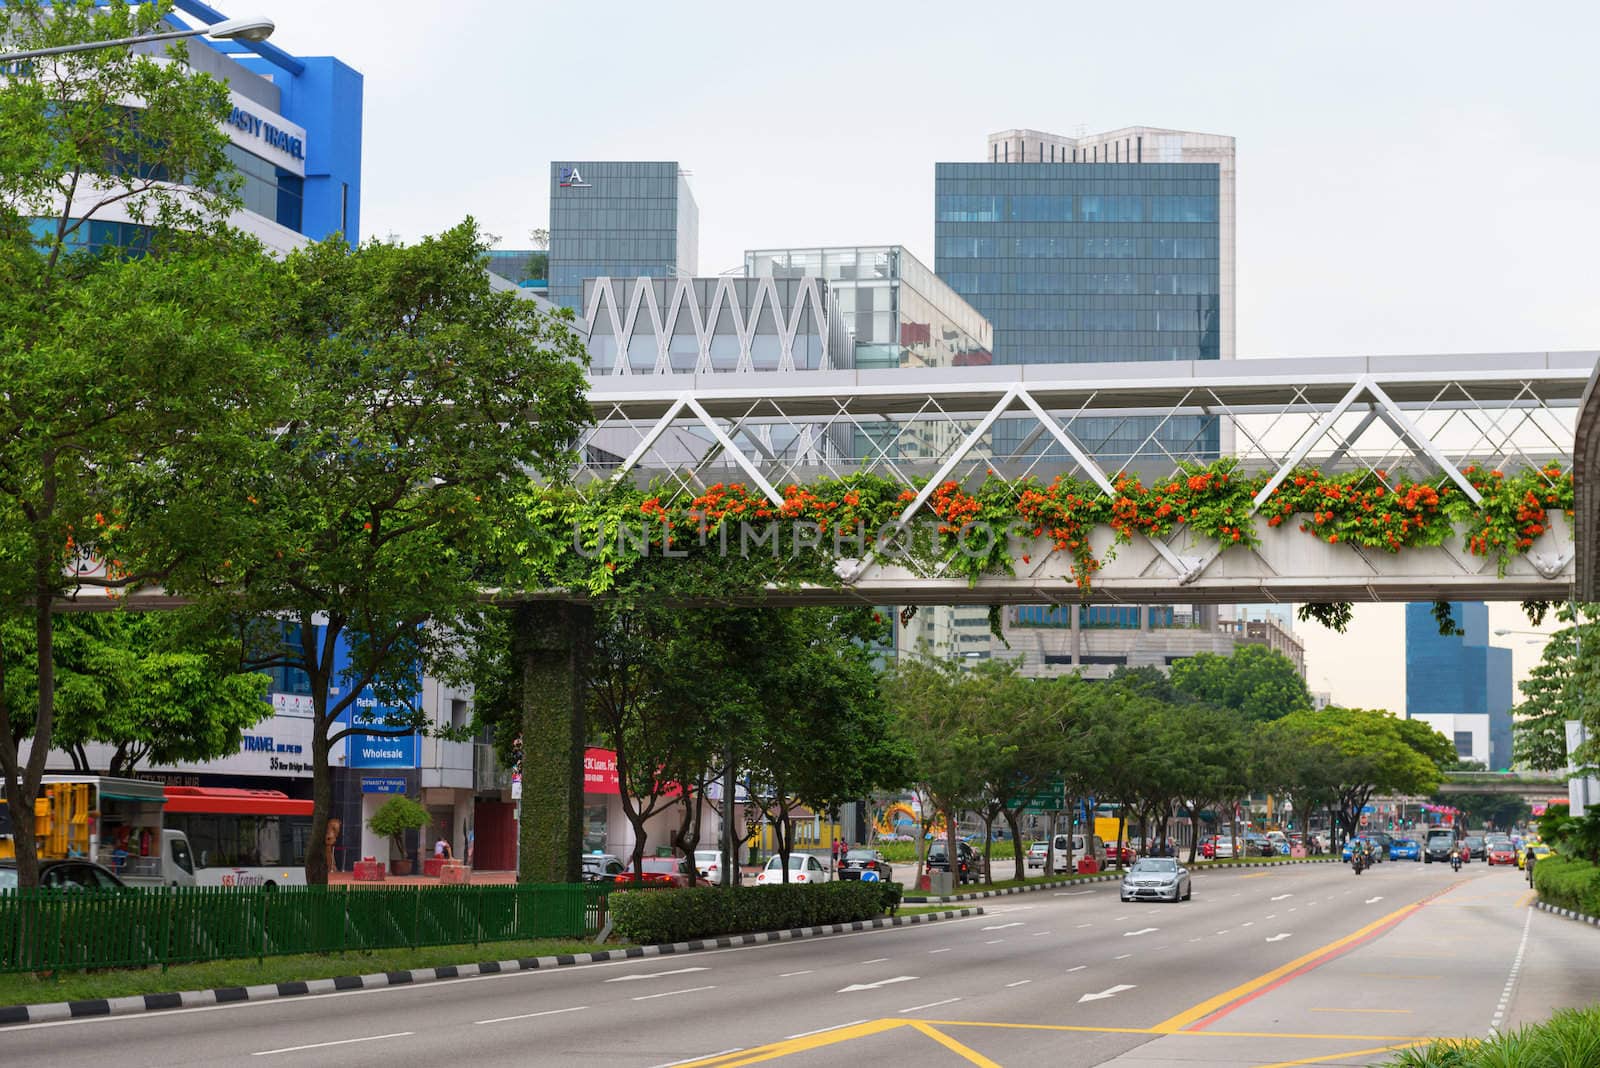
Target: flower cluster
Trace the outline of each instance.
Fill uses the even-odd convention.
[[[1468,548],[1473,554],[1497,557],[1502,577],[1511,555],[1532,548],[1536,539],[1549,530],[1548,512],[1561,511],[1570,519],[1574,508],[1574,487],[1572,478],[1558,463],[1552,462],[1541,468],[1525,469],[1509,477],[1501,470],[1484,470],[1476,466],[1468,466],[1463,472],[1482,500],[1466,517],[1470,522],[1467,537]]]

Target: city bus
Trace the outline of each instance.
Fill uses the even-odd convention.
[[[290,798],[281,791],[206,787],[166,786],[164,820],[167,827],[181,831],[187,837],[194,863],[196,884],[203,886],[258,886],[305,885],[304,868],[309,842],[313,801]]]

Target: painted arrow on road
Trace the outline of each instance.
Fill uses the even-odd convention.
[[[1280,941],[1291,937],[1292,935],[1288,933],[1282,933],[1268,937],[1264,940],[1269,943]]]
[[[613,982],[645,980],[709,970],[705,967],[687,967],[683,968],[655,973],[628,975],[606,980],[607,984]]]
[[[920,977],[912,976],[899,976],[875,982],[864,984],[855,984],[839,989],[839,993],[876,989],[893,984],[916,980]]]
[[[1020,921],[988,926],[982,928],[983,931],[987,931],[1000,930],[1025,925]]]
[[[1110,998],[1121,992],[1135,989],[1137,985],[1117,985],[1100,992],[1083,995],[1077,1000],[1081,1003]]]
[[[1124,932],[1124,937],[1136,936],[1159,931],[1160,928],[1148,927],[1143,929],[1134,931]]]

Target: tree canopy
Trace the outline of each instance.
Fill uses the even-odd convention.
[[[1263,722],[1312,707],[1311,697],[1304,680],[1287,657],[1261,644],[1242,644],[1227,656],[1204,652],[1175,661],[1171,668],[1171,683],[1174,689],[1191,697],[1240,712],[1248,719]]]

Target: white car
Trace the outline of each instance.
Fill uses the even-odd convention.
[[[1025,863],[1028,868],[1042,868],[1045,863],[1049,845],[1044,842],[1036,842],[1030,845],[1025,856]]]
[[[827,870],[816,857],[803,853],[792,853],[789,858],[788,882],[801,884],[826,882],[828,878]],[[774,854],[766,863],[757,877],[757,885],[778,885],[784,882],[782,857]]]
[[[723,856],[719,850],[698,850],[694,852],[693,860],[699,876],[704,881],[715,884],[720,883],[722,876]]]

